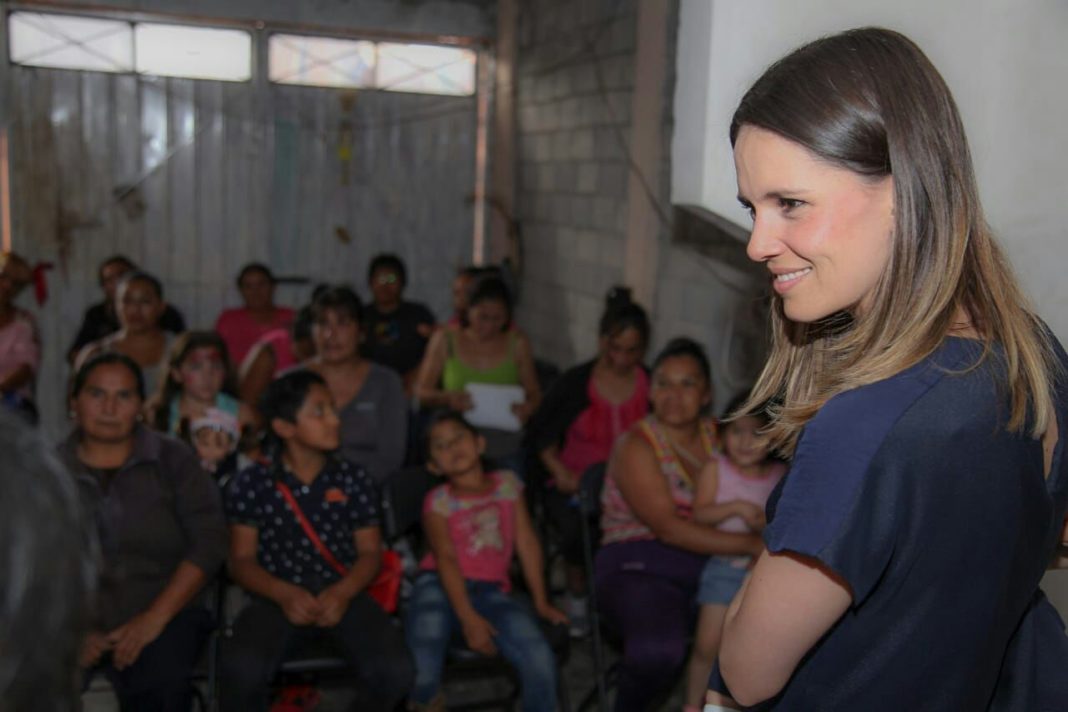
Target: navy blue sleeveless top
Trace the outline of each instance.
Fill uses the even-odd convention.
[[[803,660],[779,696],[752,708],[796,711],[1005,710],[1035,712],[1068,710],[1068,643],[1062,621],[1037,587],[1057,544],[1068,501],[1068,462],[1063,454],[1068,431],[1068,393],[1062,383],[1056,394],[1060,438],[1048,480],[1044,475],[1041,442],[1005,430],[1010,401],[1000,387],[1003,366],[997,352],[974,369],[983,349],[977,341],[949,337],[929,359],[889,379],[837,395],[804,427],[789,473],[769,499],[765,542],[770,553],[789,551],[816,559],[847,582],[853,592],[852,606]],[[711,686],[729,694],[714,670]],[[1068,363],[1058,344],[1058,358]]]

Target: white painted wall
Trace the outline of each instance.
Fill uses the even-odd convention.
[[[748,220],[737,204],[734,170],[727,134],[731,115],[743,93],[767,65],[800,44],[826,34],[858,26],[877,25],[900,31],[918,42],[942,73],[956,98],[968,132],[985,209],[1040,312],[1062,341],[1068,341],[1068,282],[1062,275],[1068,256],[1068,172],[1063,167],[1068,154],[1068,60],[1068,4],[1061,0],[939,0],[901,0],[891,3],[875,0],[752,0],[746,3],[720,0],[681,0],[675,107],[676,128],[672,149],[672,202],[700,204],[746,225]]]

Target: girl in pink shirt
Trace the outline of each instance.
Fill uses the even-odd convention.
[[[694,521],[715,526],[718,530],[735,533],[759,532],[765,527],[765,502],[786,472],[785,463],[771,458],[767,438],[760,433],[768,423],[763,414],[750,414],[727,422],[722,428],[723,453],[717,453],[696,478],[693,505]],[[697,598],[700,608],[698,624],[688,668],[686,712],[703,708],[709,678],[719,647],[723,621],[729,604],[741,586],[752,560],[750,556],[711,556],[702,571]],[[727,410],[728,414],[740,408],[747,400],[748,393],[734,399]]]
[[[448,481],[432,490],[425,498],[423,524],[430,548],[412,592],[404,631],[416,665],[416,681],[410,698],[416,709],[444,709],[440,691],[441,673],[449,641],[458,629],[471,649],[487,655],[500,654],[513,665],[520,679],[522,706],[527,712],[555,710],[556,661],[530,609],[510,595],[508,570],[513,554],[517,553],[537,616],[555,624],[566,623],[566,617],[548,602],[543,576],[542,552],[523,498],[521,481],[508,470],[485,472],[480,459],[486,442],[458,412],[446,411],[435,415],[428,428],[428,447],[432,470]]]

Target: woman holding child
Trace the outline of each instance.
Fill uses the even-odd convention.
[[[763,548],[757,534],[723,532],[693,520],[694,482],[712,458],[718,439],[713,421],[704,415],[712,399],[710,366],[702,348],[690,339],[671,340],[654,361],[650,392],[652,413],[635,424],[618,442],[608,465],[602,497],[603,544],[595,561],[597,594],[606,622],[623,637],[623,657],[619,671],[616,710],[646,710],[668,688],[685,661],[687,645],[696,621],[695,593],[707,556],[715,554],[756,554]]]

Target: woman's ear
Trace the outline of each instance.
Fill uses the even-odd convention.
[[[486,442],[485,437],[480,434],[476,436],[476,446],[480,457],[484,455],[486,448]]]
[[[442,471],[432,459],[428,459],[426,466],[427,470],[433,474],[439,476],[443,475]]]
[[[170,367],[169,372],[170,376],[173,381],[179,384],[183,384],[183,380],[179,369],[175,367]]]

